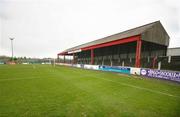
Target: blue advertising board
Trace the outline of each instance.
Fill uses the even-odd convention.
[[[130,74],[130,68],[126,67],[121,67],[117,66],[119,67],[115,66],[99,66],[99,70],[105,71],[116,72],[123,73]]]
[[[176,81],[180,82],[180,72],[168,71],[164,70],[160,70],[146,69],[141,69],[140,74],[143,76],[151,77],[155,78],[164,79],[175,81]]]

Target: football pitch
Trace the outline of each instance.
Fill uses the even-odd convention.
[[[22,117],[26,116],[39,117],[53,117],[57,116],[76,117],[135,117],[180,117],[180,84],[173,82],[148,78],[141,78],[137,76],[127,75],[122,74],[98,71],[78,69],[78,68],[59,66],[54,67],[50,65],[0,65],[0,116],[6,117]]]

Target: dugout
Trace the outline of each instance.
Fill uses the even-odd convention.
[[[73,56],[73,60],[68,62],[70,62],[74,64],[90,64],[103,65],[118,66],[122,66],[143,67],[153,67],[153,64],[156,58],[160,56],[166,56],[167,50],[167,48],[169,44],[169,36],[162,25],[160,21],[156,21],[148,24],[131,29],[123,32],[119,33],[90,42],[71,48],[57,54],[59,62],[66,62],[65,57],[66,56]],[[63,59],[59,60],[60,56],[63,56]]]

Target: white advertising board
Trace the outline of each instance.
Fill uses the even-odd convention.
[[[84,65],[84,68],[87,69],[99,70],[99,65]]]
[[[139,75],[140,75],[140,68],[136,68],[132,67],[130,69],[130,74]]]

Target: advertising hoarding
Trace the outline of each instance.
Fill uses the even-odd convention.
[[[116,72],[123,73],[130,74],[130,68],[128,67],[112,66],[99,66],[99,70],[108,71],[112,72]]]
[[[180,82],[180,72],[168,71],[164,70],[160,70],[146,69],[141,69],[141,75],[144,76],[155,78],[164,79],[175,81],[176,81]]]

